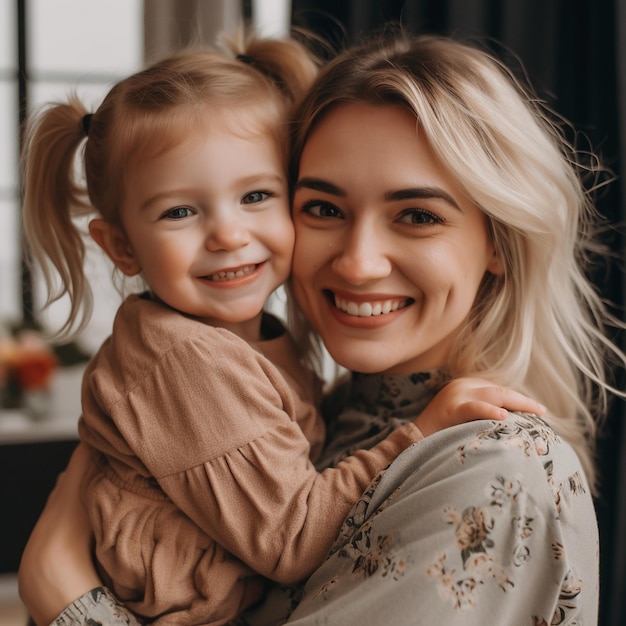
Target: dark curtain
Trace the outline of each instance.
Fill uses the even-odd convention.
[[[338,45],[348,44],[389,21],[399,22],[412,32],[452,34],[485,42],[510,65],[520,59],[537,93],[555,110],[570,120],[585,137],[579,147],[592,147],[617,176],[618,180],[597,198],[597,207],[611,224],[624,221],[626,188],[626,0],[293,0],[293,22],[318,32]],[[601,492],[596,501],[601,536],[601,599],[600,622],[602,626],[626,625],[626,430],[623,426],[624,402],[615,402],[600,437],[598,457],[601,475]],[[621,262],[624,248],[620,234],[607,235],[607,242],[615,256],[598,269],[593,278],[602,294],[616,305],[616,313],[621,319],[624,286]],[[624,388],[624,373],[616,372],[617,384]]]

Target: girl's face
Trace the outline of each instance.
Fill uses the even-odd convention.
[[[404,374],[445,366],[454,341],[464,323],[486,272],[498,273],[502,270],[489,237],[486,216],[473,204],[439,164],[417,127],[415,117],[400,106],[351,103],[338,106],[326,115],[311,133],[301,157],[293,207],[296,241],[293,268],[294,291],[299,304],[337,362],[353,371]]]
[[[274,140],[266,134],[251,135],[235,134],[228,129],[211,127],[208,132],[199,132],[171,150],[142,163],[128,172],[127,189],[121,212],[128,253],[135,272],[140,272],[156,296],[171,307],[212,325],[225,327],[250,340],[258,339],[260,315],[269,294],[287,279],[291,265],[294,237],[289,208],[289,197],[283,160]]]

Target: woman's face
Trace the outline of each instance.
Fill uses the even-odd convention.
[[[414,116],[400,106],[348,103],[335,108],[325,116],[310,135],[301,158],[293,208],[296,237],[293,271],[294,291],[299,304],[337,362],[353,371],[404,374],[445,366],[454,341],[464,323],[486,272],[498,273],[502,270],[490,239],[485,215],[474,205],[439,164],[419,130]]]

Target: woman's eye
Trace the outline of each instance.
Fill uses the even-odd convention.
[[[409,224],[421,226],[421,225],[442,224],[446,221],[433,213],[424,209],[408,209],[403,211],[398,221]]]
[[[319,218],[342,218],[342,213],[338,208],[331,204],[326,202],[313,201],[307,203],[302,207],[301,212]]]
[[[271,195],[269,192],[261,191],[255,191],[245,195],[242,200],[242,204],[253,204],[261,202],[267,198]]]
[[[178,206],[168,210],[161,216],[164,218],[176,220],[185,218],[194,213],[190,208],[182,206]]]

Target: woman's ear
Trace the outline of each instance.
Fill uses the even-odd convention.
[[[487,271],[494,275],[499,276],[504,273],[504,266],[500,257],[496,252],[495,248],[493,248],[491,257],[488,263],[487,267]]]
[[[133,276],[137,274],[141,271],[141,267],[133,252],[132,248],[122,229],[102,219],[94,219],[89,224],[90,235],[112,260],[118,269],[128,276]]]

